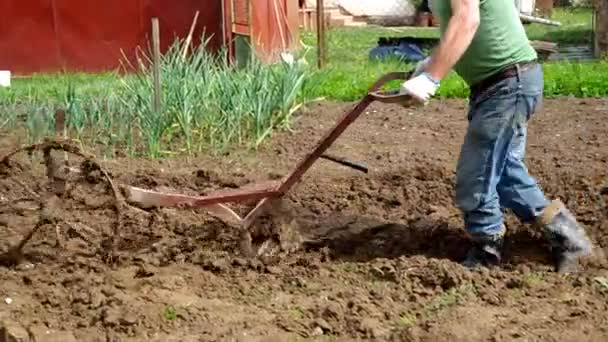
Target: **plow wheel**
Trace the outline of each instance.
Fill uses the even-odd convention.
[[[41,254],[47,258],[58,258],[64,251],[82,255],[97,256],[109,262],[113,260],[113,249],[121,221],[121,209],[122,203],[118,191],[110,177],[92,157],[84,153],[75,145],[66,141],[48,141],[20,148],[0,157],[0,235],[0,265],[13,266]],[[106,221],[96,226],[91,226],[91,222],[99,222],[91,219],[94,215],[107,217]],[[25,252],[29,244],[36,244],[36,254]]]

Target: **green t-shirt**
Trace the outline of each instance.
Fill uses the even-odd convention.
[[[506,67],[514,63],[533,60],[537,58],[537,53],[530,44],[523,26],[519,18],[518,11],[513,0],[480,0],[480,23],[476,33],[470,45],[461,58],[454,67],[454,71],[471,86]],[[429,0],[430,10],[440,18],[440,31],[443,36],[452,13],[450,0]]]

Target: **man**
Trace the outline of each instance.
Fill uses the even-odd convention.
[[[513,0],[430,0],[431,11],[440,18],[441,43],[430,57],[418,64],[412,77],[403,83],[401,90],[424,104],[436,93],[442,79],[453,69],[471,88],[468,117],[469,123],[457,166],[455,204],[462,211],[466,230],[474,245],[464,262],[466,266],[492,265],[500,262],[504,233],[503,212],[508,208],[523,222],[541,227],[552,248],[557,272],[570,272],[580,258],[591,254],[591,244],[585,232],[572,215],[559,201],[549,201],[529,174],[523,161],[525,152],[527,122],[541,104],[543,95],[543,75],[541,66],[536,63],[537,55],[528,40]]]

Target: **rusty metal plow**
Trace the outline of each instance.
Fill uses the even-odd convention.
[[[325,157],[329,160],[353,167],[352,164],[329,157],[324,154],[350,124],[360,116],[369,105],[375,101],[394,104],[408,105],[412,103],[411,97],[395,91],[381,91],[380,89],[388,82],[396,80],[404,80],[409,77],[409,73],[401,72],[385,74],[371,87],[367,95],[337,121],[333,128],[324,135],[310,153],[304,156],[294,169],[280,181],[267,184],[259,184],[252,187],[214,193],[203,196],[193,196],[176,193],[170,193],[145,189],[128,185],[114,185],[110,183],[114,189],[118,188],[127,203],[142,208],[157,208],[168,207],[202,209],[227,224],[239,228],[241,233],[241,252],[249,257],[259,255],[267,246],[266,241],[255,252],[252,247],[251,227],[264,214],[275,210],[275,206],[281,206],[281,197],[300,181],[302,177],[312,166],[317,159]],[[226,203],[243,203],[252,201],[257,203],[247,214],[242,217],[229,207]],[[82,173],[78,168],[63,168],[65,174],[73,176]],[[9,154],[1,160],[8,160]],[[62,116],[57,122],[63,122]],[[57,179],[56,175],[50,175]]]
[[[201,208],[228,224],[240,227],[243,239],[241,248],[245,254],[260,254],[263,246],[256,253],[250,249],[251,245],[250,228],[259,217],[265,213],[272,210],[278,200],[300,181],[305,172],[309,170],[316,160],[323,157],[341,164],[354,167],[347,162],[328,157],[324,153],[337,139],[353,121],[357,119],[373,101],[406,105],[412,104],[411,96],[402,94],[397,91],[381,91],[382,86],[391,81],[407,79],[411,73],[401,72],[395,72],[384,75],[371,87],[367,95],[355,105],[353,109],[343,115],[332,128],[320,140],[311,152],[304,156],[294,169],[279,182],[272,183],[266,186],[260,185],[252,189],[243,189],[219,192],[200,197],[160,192],[134,187],[124,187],[123,191],[128,202],[144,207],[178,207]],[[229,203],[248,202],[257,200],[257,205],[243,217],[239,215],[225,204]]]

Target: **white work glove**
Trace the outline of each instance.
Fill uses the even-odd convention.
[[[429,75],[423,72],[419,75],[412,78],[404,82],[401,87],[401,93],[410,95],[419,102],[426,104],[430,99],[436,92],[439,87],[439,83],[435,80],[431,79]]]

